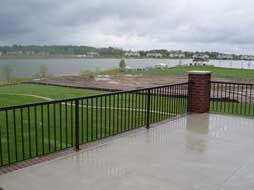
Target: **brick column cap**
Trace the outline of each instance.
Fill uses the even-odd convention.
[[[189,74],[202,75],[211,74],[211,71],[202,71],[194,70],[192,71],[188,71],[188,75]]]

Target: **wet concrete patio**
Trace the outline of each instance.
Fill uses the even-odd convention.
[[[132,133],[119,138],[112,139],[106,143],[91,147],[74,154],[63,157],[9,173],[0,176],[0,187],[6,190],[23,190],[34,189],[38,190],[51,189],[67,190],[71,189],[76,190],[82,189],[95,190],[128,190],[133,189],[146,190],[150,189],[171,190],[243,190],[254,190],[254,119],[245,117],[211,114],[194,114],[176,119],[147,130],[143,128]]]

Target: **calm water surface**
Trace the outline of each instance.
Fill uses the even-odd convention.
[[[49,73],[54,74],[74,74],[78,73],[82,70],[103,70],[113,68],[117,68],[119,64],[120,59],[0,59],[0,70],[3,65],[8,64],[12,65],[14,70],[11,76],[22,77],[27,77],[32,75],[39,71],[40,65],[44,64],[48,66]],[[171,67],[180,64],[188,64],[193,61],[190,59],[179,60],[173,59],[126,59],[127,65],[131,68],[140,68],[151,67],[159,63],[164,63]],[[237,61],[215,60],[210,60],[209,63],[210,64],[217,66],[232,68],[237,68],[254,69],[254,62],[244,61]]]

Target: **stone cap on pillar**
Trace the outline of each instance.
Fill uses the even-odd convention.
[[[191,71],[188,71],[188,74],[192,74],[199,75],[211,74],[211,71],[202,71],[195,70]]]

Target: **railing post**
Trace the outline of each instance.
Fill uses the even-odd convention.
[[[190,71],[189,74],[189,84],[190,82],[189,90],[188,111],[192,113],[205,113],[209,112],[210,108],[210,86],[209,82],[211,79],[211,72],[209,71]]]
[[[146,116],[147,119],[146,124],[146,128],[150,128],[150,89],[148,89],[147,100],[147,111],[146,109],[147,113],[146,112],[147,118]]]
[[[75,137],[76,141],[75,145],[76,151],[79,151],[79,101],[77,98],[75,101]]]

